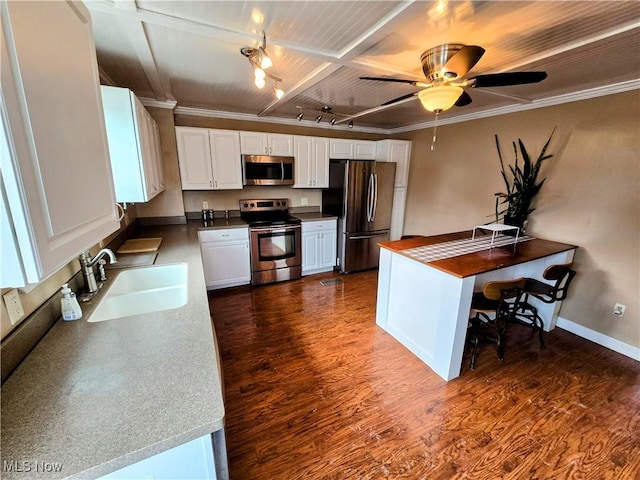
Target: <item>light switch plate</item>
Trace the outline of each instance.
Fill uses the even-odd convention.
[[[24,310],[22,305],[20,299],[17,289],[13,289],[3,295],[3,297],[12,326],[24,316]]]

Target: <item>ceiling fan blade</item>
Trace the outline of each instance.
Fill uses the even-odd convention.
[[[463,76],[473,68],[483,55],[485,53],[485,49],[479,46],[469,45],[463,47],[446,62],[444,66],[445,70],[449,72],[454,72],[457,76],[458,79]]]
[[[472,87],[480,88],[485,87],[494,87],[515,85],[535,83],[539,82],[548,77],[545,71],[532,71],[530,72],[517,72],[479,75],[470,80]]]
[[[392,82],[409,84],[416,87],[417,81],[413,80],[403,79],[392,78],[378,77],[359,77],[360,80],[368,80],[377,81]]]
[[[391,105],[406,99],[417,95],[417,92],[413,92],[415,93],[406,94],[381,104],[380,106],[384,106]]]
[[[466,106],[467,105],[471,103],[472,103],[472,99],[466,91],[463,91],[463,92],[458,99],[454,105],[458,107]]]

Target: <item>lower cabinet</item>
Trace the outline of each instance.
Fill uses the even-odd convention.
[[[337,219],[310,221],[302,223],[302,275],[331,271],[336,264],[337,252]]]
[[[250,246],[248,228],[232,228],[216,230],[203,230],[199,232],[199,238],[206,285],[207,289],[210,290],[249,284],[251,279],[250,264]]]
[[[211,435],[206,435],[128,466],[102,477],[101,480],[144,479],[166,478],[190,480],[197,479],[207,479],[216,480],[217,476],[214,461],[214,453],[212,447]]]

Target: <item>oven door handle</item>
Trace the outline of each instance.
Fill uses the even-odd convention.
[[[281,162],[281,181],[284,182],[285,171],[284,170],[284,163],[282,159],[281,158],[280,164]]]
[[[287,226],[289,227],[277,228],[269,227],[255,228],[251,228],[252,233],[253,232],[265,233],[285,233],[293,231],[297,229],[301,229],[301,226]]]

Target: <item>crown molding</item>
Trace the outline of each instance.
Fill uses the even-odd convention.
[[[303,127],[320,128],[329,130],[350,131],[387,135],[392,131],[387,129],[371,127],[360,127],[355,124],[353,128],[349,128],[345,125],[336,125],[332,126],[326,123],[320,123],[310,120],[303,120],[275,117],[258,117],[252,114],[239,113],[188,107],[176,107],[174,111],[175,115],[185,115],[226,119],[244,121],[285,125]]]
[[[162,101],[151,98],[145,97],[137,97],[143,105],[147,107],[163,108],[172,110],[176,109],[177,101],[171,100]]]
[[[635,79],[631,80],[601,87],[594,88],[533,101],[530,103],[514,105],[476,112],[464,115],[458,115],[450,118],[438,119],[438,126],[469,121],[484,118],[503,115],[512,113],[579,101],[640,89],[640,79]],[[434,127],[435,121],[430,121],[389,130],[390,134],[396,134]]]

